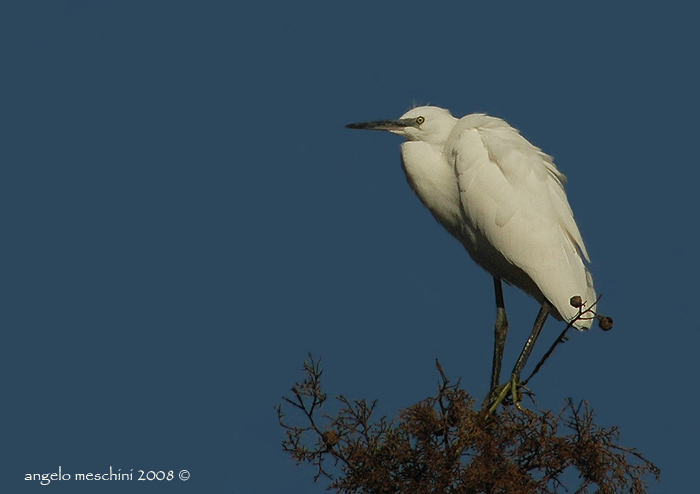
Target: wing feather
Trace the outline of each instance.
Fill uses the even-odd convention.
[[[591,278],[582,258],[588,256],[564,190],[565,176],[558,171],[551,158],[532,145],[515,130],[502,120],[477,114],[465,117],[456,125],[447,144],[452,157],[459,185],[460,199],[465,219],[469,227],[485,237],[489,244],[506,260],[493,258],[493,250],[483,249],[472,245],[470,251],[477,261],[495,274],[528,291],[529,283],[518,279],[519,272],[526,273],[546,298],[550,301],[565,319],[575,317],[576,311],[568,302],[572,296],[579,295],[590,304],[596,299]],[[582,322],[578,327],[589,327],[591,322]],[[539,294],[530,293],[537,298]]]

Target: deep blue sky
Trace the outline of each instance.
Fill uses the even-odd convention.
[[[694,311],[698,298],[698,94],[697,49],[700,44],[694,13],[671,5],[592,3],[474,7],[467,2],[425,3],[186,2],[169,0],[16,2],[0,9],[2,80],[2,354],[2,485],[5,492],[45,492],[45,487],[23,480],[25,473],[102,472],[108,469],[190,470],[189,482],[149,483],[144,492],[308,493],[325,491],[280,450],[281,435],[273,408],[298,377],[307,350],[324,357],[327,393],[379,399],[381,412],[392,413],[436,392],[435,357],[479,399],[488,387],[494,313],[491,280],[421,206],[402,177],[396,136],[346,130],[346,122],[397,117],[416,103],[448,107],[457,116],[479,111],[503,117],[550,155],[569,179],[568,195],[593,260],[592,269],[604,311],[616,319],[614,331],[574,334],[531,384],[542,407],[561,408],[565,397],[590,400],[602,425],[619,425],[624,445],[637,447],[663,469],[662,483],[650,492],[689,492],[696,487],[699,397],[696,380],[700,325]],[[512,330],[505,363],[511,366],[537,312],[537,304],[513,289],[505,290]],[[134,482],[89,484],[70,481],[47,487],[54,492],[131,492]],[[542,337],[550,342],[561,326],[550,320]]]

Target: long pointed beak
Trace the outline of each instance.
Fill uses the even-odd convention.
[[[346,125],[347,128],[365,130],[375,130],[390,131],[399,130],[415,124],[415,119],[399,119],[397,120],[385,120],[364,122],[352,123]]]

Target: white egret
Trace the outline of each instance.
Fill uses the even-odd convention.
[[[461,243],[476,262],[494,277],[497,306],[496,337],[491,392],[498,385],[503,348],[508,326],[503,300],[501,280],[518,287],[539,301],[542,307],[533,331],[513,371],[512,378],[516,384],[548,313],[582,330],[590,327],[592,317],[580,317],[580,310],[571,305],[572,297],[579,296],[588,308],[596,301],[592,278],[584,262],[589,258],[564,190],[566,178],[556,167],[551,158],[529,142],[505,121],[483,114],[472,114],[457,120],[448,110],[432,106],[422,106],[410,110],[398,119],[348,124],[347,128],[388,131],[406,138],[401,147],[402,165],[410,186],[435,218]]]

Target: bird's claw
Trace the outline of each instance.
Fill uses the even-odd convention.
[[[510,398],[510,401],[523,413],[527,413],[527,410],[522,407],[521,402],[522,394],[520,390],[523,389],[529,394],[531,394],[530,390],[526,388],[524,384],[520,382],[520,377],[514,373],[509,381],[495,389],[492,394],[492,399],[489,405],[488,414],[486,415],[492,415],[498,407],[500,405]]]

